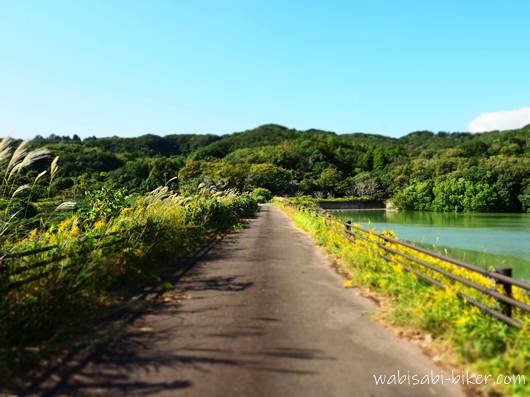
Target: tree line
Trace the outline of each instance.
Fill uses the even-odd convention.
[[[36,183],[31,191],[20,195],[21,202],[28,203],[24,213],[31,213],[37,198],[56,196],[78,198],[88,190],[105,187],[112,192],[146,192],[164,184],[184,194],[195,190],[201,184],[213,185],[221,189],[232,188],[242,191],[263,188],[277,195],[308,195],[325,198],[346,197],[384,200],[391,199],[396,206],[403,209],[437,211],[530,211],[530,125],[517,130],[477,134],[418,131],[399,138],[363,133],[341,134],[318,130],[299,131],[270,123],[251,130],[222,136],[192,134],[159,136],[148,135],[132,138],[109,137],[81,139],[77,136],[67,137],[52,135],[46,138],[39,136],[30,143],[33,148],[46,146],[54,156],[59,156],[60,168],[57,176],[51,185]],[[30,183],[48,164],[42,160],[31,165],[20,178],[22,183]],[[24,194],[31,194],[34,200],[24,200]]]

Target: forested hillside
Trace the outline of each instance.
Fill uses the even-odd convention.
[[[223,188],[232,187],[243,191],[258,187],[267,188],[275,194],[290,195],[312,195],[318,197],[366,197],[392,200],[399,208],[441,211],[525,211],[530,209],[530,126],[518,130],[478,134],[415,132],[398,139],[377,135],[357,133],[340,135],[330,132],[317,130],[299,131],[276,125],[264,125],[255,129],[229,135],[170,135],[163,137],[148,135],[135,138],[87,138],[51,136],[47,138],[38,137],[30,143],[33,148],[46,146],[53,156],[59,156],[59,171],[50,185],[43,179],[35,184],[34,188],[17,196],[21,202],[27,203],[26,214],[31,214],[31,206],[38,205],[28,195],[58,197],[74,201],[84,198],[84,192],[103,186],[113,194],[149,191],[164,184],[183,193],[194,191],[202,183]],[[39,172],[48,166],[49,160],[43,159],[32,164],[20,178],[20,183],[31,183]]]

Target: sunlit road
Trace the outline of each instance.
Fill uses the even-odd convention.
[[[308,237],[293,227],[290,221],[273,206],[267,204],[244,230],[229,236],[215,246],[178,284],[178,290],[168,291],[164,296],[164,305],[133,323],[127,335],[94,356],[48,395],[155,396],[304,396],[445,396],[458,397],[463,393],[454,385],[375,385],[374,375],[400,372],[421,375],[441,371],[417,347],[391,336],[384,328],[372,321],[367,313],[375,309],[374,303],[359,296],[355,289],[343,289],[341,279],[332,270],[328,261]]]

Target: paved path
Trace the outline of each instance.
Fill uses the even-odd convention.
[[[448,385],[440,386],[375,385],[373,374],[411,373],[424,374],[440,371],[418,348],[392,336],[383,328],[372,321],[366,313],[374,309],[373,303],[357,295],[354,289],[341,289],[341,279],[331,269],[327,260],[307,236],[295,229],[287,218],[271,205],[265,205],[257,217],[242,231],[229,236],[220,243],[181,280],[176,291],[169,291],[160,310],[145,316],[132,325],[129,335],[94,357],[63,385],[54,391],[52,395],[153,396],[250,396],[254,397],[297,396],[378,396],[463,396],[458,388]],[[183,300],[177,303],[175,295]]]

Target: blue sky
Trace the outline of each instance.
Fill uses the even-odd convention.
[[[521,124],[530,105],[530,4],[527,0],[369,1],[118,1],[50,1],[0,1],[0,135],[7,133],[20,137],[51,133],[105,136],[112,135],[133,136],[145,133],[230,133],[272,122],[300,129],[319,128],[342,133],[360,131],[399,136],[415,130],[467,131],[470,123],[482,113],[513,109]],[[497,113],[480,116],[495,127]]]

